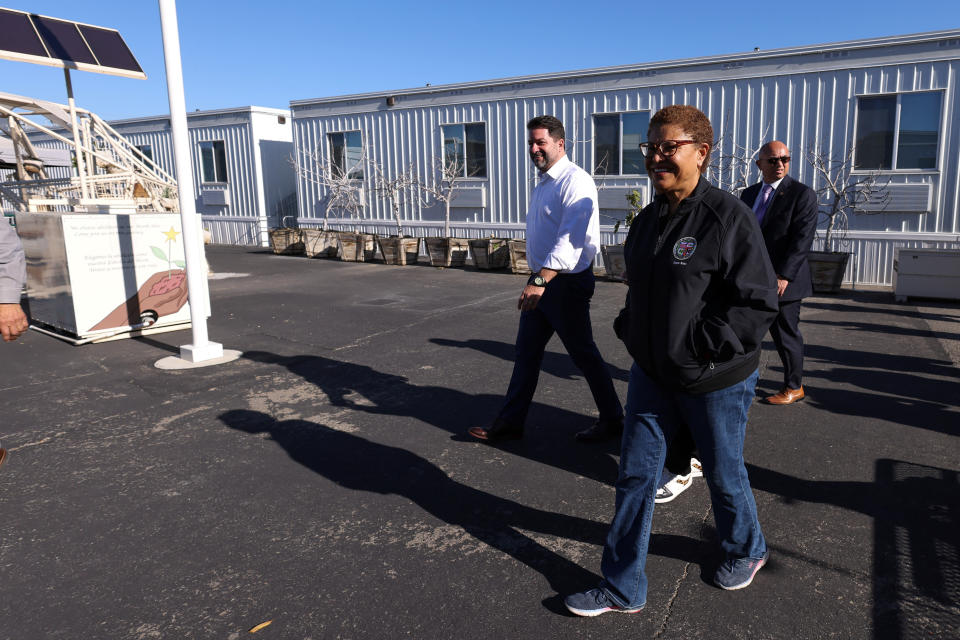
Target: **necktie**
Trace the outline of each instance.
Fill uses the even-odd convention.
[[[760,197],[761,201],[756,211],[756,215],[758,223],[762,223],[763,218],[770,204],[772,194],[774,190],[769,184],[765,184],[762,189]]]

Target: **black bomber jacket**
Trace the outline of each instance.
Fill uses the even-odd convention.
[[[737,198],[713,186],[702,177],[693,193],[681,202],[674,214],[668,214],[666,197],[658,196],[638,214],[631,226],[624,250],[629,288],[625,305],[613,326],[635,361],[652,379],[669,388],[695,394],[718,390],[746,379],[758,366],[762,340],[778,311],[776,277],[765,249],[764,240],[752,210]],[[661,234],[660,216],[666,216]]]

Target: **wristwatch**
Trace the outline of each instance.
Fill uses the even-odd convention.
[[[539,287],[546,287],[547,281],[543,276],[538,273],[533,273],[528,280],[528,285],[533,285]]]

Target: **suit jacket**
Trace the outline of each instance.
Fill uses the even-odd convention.
[[[816,194],[811,188],[789,177],[785,176],[776,190],[760,226],[771,262],[778,277],[790,282],[780,300],[784,302],[798,300],[812,294],[810,268],[807,257],[815,235],[818,218],[818,207]],[[761,190],[763,183],[759,182],[742,191],[741,198],[747,205],[752,207]]]

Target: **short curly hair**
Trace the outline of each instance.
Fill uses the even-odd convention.
[[[655,128],[667,125],[678,126],[697,143],[706,143],[708,146],[706,158],[700,168],[701,173],[705,173],[709,165],[710,154],[713,146],[713,129],[708,117],[702,111],[690,105],[669,105],[658,110],[651,119],[649,123],[648,132]]]

